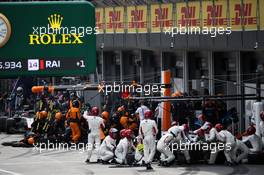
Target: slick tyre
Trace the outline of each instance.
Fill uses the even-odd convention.
[[[7,129],[6,125],[7,117],[5,116],[1,116],[0,119],[0,132],[6,132],[6,127]]]
[[[7,134],[14,134],[15,126],[15,120],[12,118],[10,118],[6,120],[6,130]]]

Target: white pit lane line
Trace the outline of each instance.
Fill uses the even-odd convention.
[[[11,175],[23,175],[15,172],[9,171],[2,169],[0,169],[0,174],[1,172]]]
[[[56,160],[52,160],[50,161],[45,161],[35,162],[37,161],[31,162],[6,162],[8,163],[3,162],[3,164],[1,161],[1,165],[31,165],[35,164],[33,165],[44,164],[48,164],[57,163],[62,164],[66,163],[64,164],[69,163],[80,163],[79,159],[77,162],[77,160],[75,161],[68,161]],[[1,173],[1,168],[0,171]]]

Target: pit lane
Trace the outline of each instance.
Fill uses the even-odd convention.
[[[187,175],[191,174],[200,175],[230,175],[241,174],[254,175],[263,174],[263,165],[242,165],[231,167],[227,167],[223,165],[219,165],[211,166],[202,164],[188,165],[175,165],[171,167],[160,167],[155,164],[153,165],[154,169],[153,171],[146,171],[144,167],[122,168],[109,168],[110,165],[92,164],[88,165],[84,163],[88,152],[74,151],[59,151],[61,150],[44,151],[40,153],[32,148],[13,147],[0,145],[0,175],[69,175],[133,175],[181,175]],[[0,144],[9,141],[15,141],[23,138],[23,135],[12,135],[0,134]]]

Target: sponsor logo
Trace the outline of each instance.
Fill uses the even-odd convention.
[[[84,44],[83,37],[86,35],[99,34],[98,26],[94,28],[90,27],[78,26],[79,27],[73,26],[69,27],[67,26],[63,26],[63,22],[64,18],[62,15],[58,14],[52,14],[47,18],[48,22],[47,26],[41,26],[36,27],[36,26],[32,27],[33,31],[32,34],[29,34],[29,45],[79,45]]]

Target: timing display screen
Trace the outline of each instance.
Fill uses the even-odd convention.
[[[74,74],[75,71],[80,71],[83,69],[85,72],[87,64],[86,59],[82,58],[38,58],[20,59],[14,58],[16,59],[10,59],[4,58],[6,59],[0,59],[0,75],[4,75],[6,73],[10,74],[10,71],[13,71],[13,73],[34,74],[41,74],[43,73],[52,75],[53,73],[57,74],[61,72],[61,73],[70,72]]]
[[[7,41],[0,49],[0,78],[13,77],[36,76],[47,77],[58,76],[83,76],[96,72],[96,35],[98,32],[95,23],[95,7],[90,3],[74,1],[75,2],[59,2],[36,2],[30,3],[26,2],[16,3],[0,3],[0,12],[10,23],[6,30],[10,32],[10,36]]]

